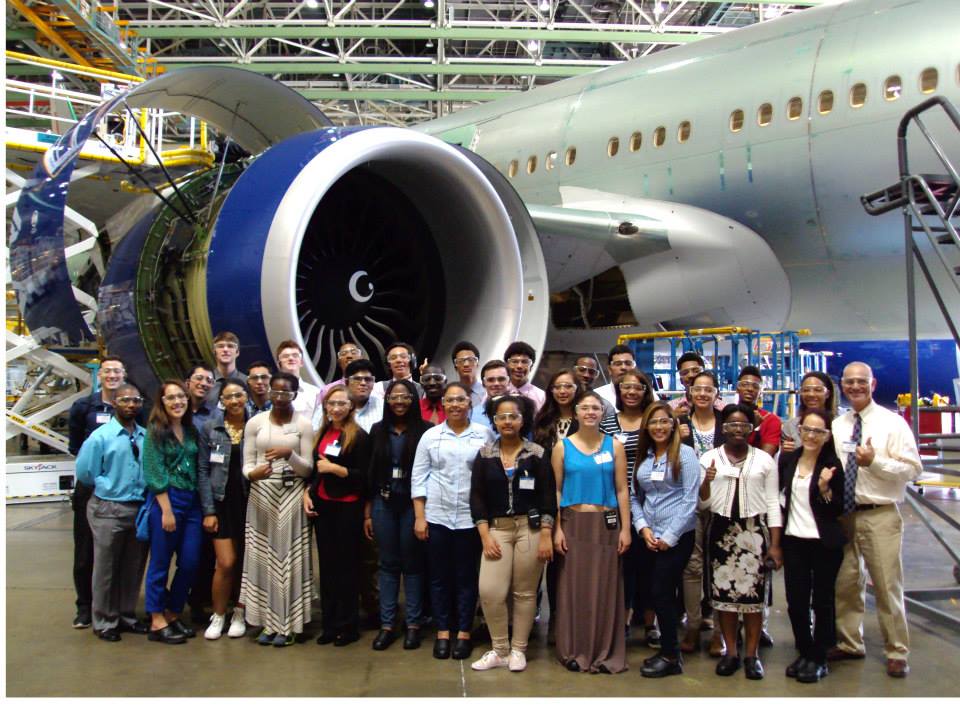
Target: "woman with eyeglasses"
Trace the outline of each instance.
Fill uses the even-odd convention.
[[[472,669],[480,671],[503,667],[518,673],[526,668],[527,643],[535,619],[537,589],[544,564],[552,558],[552,530],[556,513],[556,494],[550,462],[542,447],[523,437],[524,414],[533,406],[524,398],[501,396],[492,400],[490,409],[499,437],[481,448],[473,466],[470,500],[471,512],[483,546],[479,579],[479,592],[485,618],[490,630],[493,648],[472,664]],[[512,598],[512,624],[508,619],[508,596]],[[509,630],[511,624],[513,629],[512,642]]]
[[[214,536],[213,545],[216,560],[211,592],[213,615],[204,636],[208,641],[221,638],[226,619],[227,604],[239,584],[235,571],[238,560],[243,554],[247,497],[249,493],[249,483],[243,475],[243,448],[244,430],[247,419],[247,390],[243,381],[228,378],[219,388],[218,400],[224,409],[205,424],[199,436],[198,469],[198,484],[203,514],[203,529]],[[243,607],[238,603],[234,609],[227,636],[234,638],[242,637],[246,631]]]
[[[472,652],[471,633],[478,595],[477,563],[480,552],[480,540],[470,512],[471,471],[480,448],[495,438],[490,429],[470,420],[470,389],[459,382],[450,382],[442,397],[447,420],[425,431],[417,446],[411,477],[411,493],[415,515],[414,532],[417,538],[425,543],[429,569],[430,594],[437,634],[432,655],[438,659],[467,659]],[[457,633],[451,650],[451,632]]]
[[[839,520],[843,510],[844,469],[836,454],[831,435],[832,416],[822,408],[806,408],[800,418],[799,429],[802,447],[791,452],[782,452],[779,461],[779,475],[784,501],[784,524],[783,553],[785,586],[788,611],[799,655],[786,669],[786,675],[805,683],[814,683],[827,674],[827,651],[836,644],[835,611],[835,584],[842,561],[846,537]],[[811,634],[811,609],[816,618]]]
[[[742,664],[737,652],[738,614],[742,614],[745,631],[744,649],[746,656],[743,662],[746,678],[759,680],[763,678],[763,668],[758,656],[762,617],[770,571],[782,565],[781,537],[782,519],[778,497],[778,472],[773,459],[765,452],[751,446],[748,441],[757,419],[750,404],[728,404],[721,413],[721,427],[725,437],[724,445],[707,452],[700,458],[703,478],[700,491],[700,507],[710,509],[712,513],[709,532],[710,584],[713,607],[718,613],[726,650],[716,666],[716,674],[723,676],[733,675]]]
[[[323,401],[324,415],[313,456],[315,471],[303,495],[303,506],[308,518],[313,521],[318,552],[323,630],[316,643],[323,645],[332,643],[336,647],[345,646],[359,640],[358,613],[360,559],[366,496],[366,473],[369,460],[369,436],[353,419],[353,405],[344,386],[331,389]]]
[[[375,539],[379,549],[378,566],[379,575],[380,631],[373,642],[373,650],[384,651],[396,640],[398,632],[398,601],[402,577],[405,600],[405,633],[403,646],[407,651],[420,647],[425,566],[424,548],[414,535],[414,511],[411,499],[411,475],[417,446],[424,433],[433,426],[422,418],[416,404],[417,395],[415,386],[409,380],[392,381],[387,389],[382,420],[371,428],[371,454],[367,480],[369,488],[365,510],[364,531],[368,539]]]
[[[626,473],[626,457],[621,441],[601,432],[599,426],[604,411],[601,397],[594,391],[587,391],[577,400],[576,413],[579,430],[555,445],[551,460],[556,482],[559,511],[554,528],[554,550],[560,558],[558,577],[556,648],[559,661],[572,672],[615,673],[626,670],[625,611],[620,561],[631,545],[629,495]]]
[[[313,580],[309,525],[301,502],[306,480],[312,473],[313,435],[309,417],[294,412],[293,403],[299,388],[299,379],[285,371],[272,375],[270,383],[271,411],[257,414],[247,422],[244,432],[243,473],[250,482],[245,539],[245,549],[240,601],[244,605],[246,622],[263,628],[257,643],[265,646],[284,647],[292,645],[310,619]]]
[[[833,381],[827,374],[817,371],[810,371],[805,374],[801,380],[799,391],[799,406],[795,417],[782,424],[781,433],[781,452],[792,452],[801,446],[801,437],[799,429],[801,418],[805,411],[815,409],[825,411],[831,419],[837,416],[837,396]]]
[[[195,636],[195,631],[179,620],[199,564],[202,535],[201,503],[197,489],[197,435],[192,422],[192,412],[186,386],[178,380],[166,380],[160,387],[156,402],[150,414],[143,450],[143,472],[147,490],[156,499],[150,510],[150,556],[145,585],[145,606],[152,619],[149,640],[178,645]],[[172,556],[177,556],[177,569],[169,589],[167,583]]]
[[[644,565],[649,566],[650,595],[662,635],[660,651],[644,662],[641,672],[645,677],[656,678],[682,673],[682,664],[677,641],[677,612],[676,591],[693,548],[700,477],[698,458],[692,449],[681,442],[678,424],[668,403],[656,402],[648,407],[643,416],[643,430],[639,438],[636,487],[631,499],[633,525],[643,542]]]
[[[715,408],[719,393],[719,386],[715,375],[707,370],[696,375],[688,386],[687,392],[691,400],[692,410],[680,418],[681,430],[685,427],[687,431],[681,433],[682,442],[693,449],[698,459],[711,449],[722,446],[725,440],[722,429],[721,412]],[[698,510],[693,549],[683,573],[683,598],[686,617],[686,632],[679,649],[685,653],[697,652],[700,648],[700,634],[704,627],[704,611],[709,613],[710,591],[704,588],[705,539],[707,535],[710,511],[706,509]],[[716,654],[723,653],[717,630]]]

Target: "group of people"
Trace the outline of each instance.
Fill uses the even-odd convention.
[[[684,393],[665,403],[626,345],[616,345],[608,355],[609,384],[593,389],[600,370],[592,355],[550,375],[543,390],[530,383],[536,352],[525,342],[513,342],[501,358],[481,363],[477,346],[460,341],[451,352],[455,381],[404,343],[390,345],[383,356],[391,378],[377,382],[376,368],[355,343],[337,349],[342,377],[321,388],[300,379],[304,352],[294,340],[280,343],[273,363],[259,361],[238,372],[239,338],[223,331],[213,339],[216,367],[196,366],[185,379],[164,380],[147,419],[140,390],[126,381],[122,360],[112,356],[100,361],[100,391],[76,403],[70,415],[70,451],[78,456],[74,507],[76,628],[90,627],[102,640],[117,641],[124,632],[147,634],[151,641],[179,645],[197,634],[181,617],[187,604],[213,609],[204,638],[243,637],[249,626],[260,628],[257,643],[279,647],[292,646],[310,622],[314,587],[311,533],[318,554],[322,644],[346,646],[360,639],[360,598],[379,596],[373,650],[384,651],[402,637],[405,650],[418,649],[426,623],[435,626],[434,658],[470,658],[478,602],[493,645],[471,667],[522,671],[543,590],[551,607],[549,635],[559,660],[569,671],[615,673],[627,670],[626,641],[631,622],[642,621],[646,643],[657,650],[640,669],[650,679],[683,673],[682,654],[700,651],[700,632],[712,626],[717,675],[764,676],[758,647],[771,641],[765,625],[773,572],[783,566],[788,609],[798,655],[785,674],[812,683],[827,675],[828,661],[865,656],[862,628],[866,567],[874,583],[889,676],[907,675],[908,636],[903,601],[899,500],[922,466],[907,423],[871,400],[876,381],[865,363],[848,364],[839,383],[851,409],[837,416],[838,393],[829,375],[807,372],[799,387],[800,413],[786,423],[761,408],[762,373],[751,365],[740,370],[735,402],[722,403],[718,380],[697,353],[685,353],[676,364]],[[147,624],[134,614],[145,570]]]

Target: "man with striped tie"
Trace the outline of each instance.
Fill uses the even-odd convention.
[[[923,472],[920,457],[910,426],[899,415],[874,403],[872,397],[877,384],[869,365],[852,361],[843,371],[841,387],[852,409],[834,420],[832,428],[836,450],[845,470],[843,527],[848,538],[842,565],[836,582],[837,644],[828,655],[829,660],[862,659],[865,655],[863,628],[866,579],[864,565],[874,585],[878,617],[884,639],[888,676],[902,678],[910,672],[907,662],[909,640],[903,594],[902,543],[903,522],[897,504],[904,499],[906,484]]]

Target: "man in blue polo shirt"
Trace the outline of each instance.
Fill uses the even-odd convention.
[[[93,495],[87,503],[87,517],[93,537],[94,555],[92,589],[92,622],[95,635],[106,641],[119,641],[121,632],[147,633],[148,627],[136,618],[135,609],[144,570],[144,546],[136,538],[135,518],[146,494],[140,458],[146,431],[135,420],[144,400],[136,387],[124,383],[114,393],[115,414],[108,422],[94,431],[81,447],[76,463],[76,474],[78,481],[93,488]]]

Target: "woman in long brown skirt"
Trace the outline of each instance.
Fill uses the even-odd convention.
[[[556,629],[556,647],[559,660],[571,672],[615,673],[627,670],[624,628],[625,620],[621,558],[630,546],[630,517],[625,452],[620,441],[599,431],[599,423],[603,413],[602,399],[589,390],[575,404],[579,430],[554,447],[552,463],[556,479],[560,513],[554,527],[554,546],[559,559]]]

